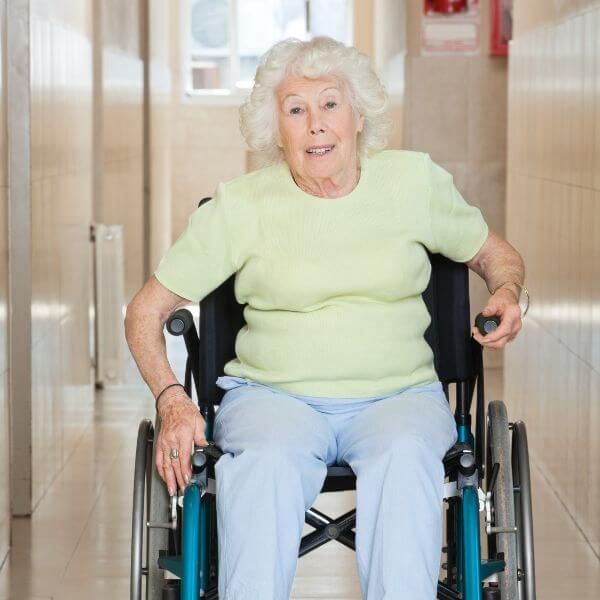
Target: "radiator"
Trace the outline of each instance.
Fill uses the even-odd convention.
[[[124,295],[124,268],[123,229],[122,225],[95,224],[92,229],[92,238],[94,242],[94,254],[95,366],[96,387],[101,388],[105,385],[119,384],[123,382],[124,374],[124,351],[125,343],[123,321]]]

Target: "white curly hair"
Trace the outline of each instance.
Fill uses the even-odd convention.
[[[369,58],[358,50],[328,37],[316,37],[309,42],[293,38],[283,40],[277,43],[261,57],[256,73],[254,86],[248,99],[240,108],[240,126],[242,134],[251,150],[258,153],[264,164],[270,164],[283,159],[282,149],[277,145],[277,131],[278,127],[276,89],[288,75],[317,79],[323,76],[335,76],[346,84],[355,114],[364,116],[363,130],[358,135],[357,144],[359,157],[366,156],[384,148],[391,130],[391,122],[387,114],[388,97],[384,87],[371,65]]]

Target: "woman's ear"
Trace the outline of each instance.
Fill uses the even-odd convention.
[[[363,132],[362,131],[364,126],[364,122],[365,118],[363,115],[360,115],[358,119],[357,126],[357,133]]]
[[[281,132],[280,125],[278,117],[275,117],[274,124],[273,122],[275,129],[275,142],[277,146],[281,149],[283,148],[283,142]]]

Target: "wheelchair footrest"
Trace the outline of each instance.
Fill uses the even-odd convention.
[[[504,560],[496,559],[490,559],[488,560],[482,560],[480,569],[481,579],[483,582],[489,577],[494,574],[504,571],[506,564]]]
[[[159,568],[168,571],[173,574],[180,578],[182,577],[182,561],[181,556],[172,556],[164,554],[159,556],[158,563]]]

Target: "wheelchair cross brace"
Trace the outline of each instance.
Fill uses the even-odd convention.
[[[299,553],[299,557],[304,555],[332,540],[335,540],[349,548],[355,551],[355,533],[351,530],[355,527],[356,521],[356,510],[354,509],[335,519],[332,519],[323,513],[314,508],[310,508],[305,514],[305,520],[307,524],[315,528],[316,530],[304,536],[301,541]]]

